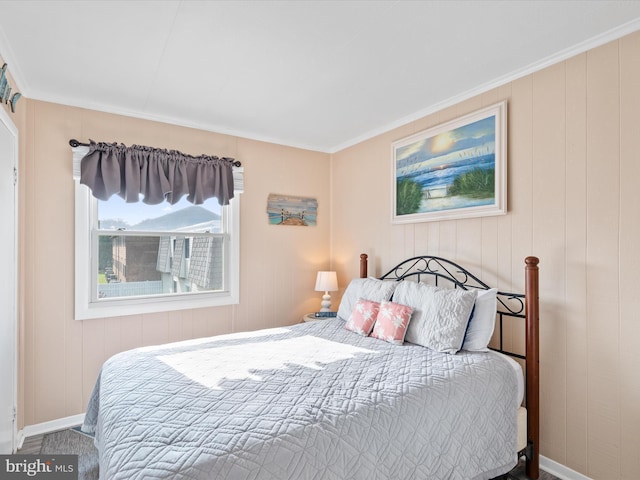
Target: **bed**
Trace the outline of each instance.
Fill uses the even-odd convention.
[[[434,349],[405,341],[396,341],[383,329],[382,312],[367,336],[351,327],[363,302],[378,303],[381,311],[398,308],[410,317],[418,312],[394,300],[412,301],[406,291],[422,291],[420,285],[432,282],[428,295],[450,295],[442,290],[459,291],[468,304],[468,291],[491,289],[462,267],[437,257],[415,257],[399,264],[380,279],[368,279],[366,256],[361,256],[361,279],[353,279],[342,298],[337,318],[259,331],[239,333],[132,350],[115,355],[103,365],[89,402],[82,430],[95,434],[102,479],[408,479],[490,479],[506,474],[514,467],[520,454],[527,457],[527,476],[537,477],[537,339],[537,281],[537,259],[528,256],[526,266],[527,288],[525,294],[497,293],[499,326],[507,315],[527,321],[526,389],[519,364],[506,358],[504,352]],[[518,441],[518,414],[525,389],[529,423],[525,445]],[[443,288],[446,280],[455,288]],[[477,315],[476,302],[470,309]]]

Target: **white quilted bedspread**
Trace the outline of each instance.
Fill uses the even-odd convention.
[[[364,479],[488,479],[509,471],[516,463],[517,374],[502,356],[492,352],[445,354],[410,344],[397,346],[345,330],[339,318],[262,331],[216,337],[134,350],[115,355],[104,364],[92,395],[83,428],[96,433],[96,444],[100,454],[100,479],[247,479],[299,480]]]

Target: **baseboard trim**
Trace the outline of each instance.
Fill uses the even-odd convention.
[[[18,434],[19,446],[21,446],[25,438],[37,435],[40,435],[69,428],[83,424],[85,413],[81,414],[75,415],[54,420],[33,425],[25,426]]]
[[[588,477],[544,456],[540,455],[539,460],[539,464],[541,469],[557,477],[562,480],[593,480]]]
[[[22,430],[21,430],[17,432],[16,437],[14,448],[15,449],[13,453],[15,453],[21,448],[22,448],[25,438],[24,434]]]

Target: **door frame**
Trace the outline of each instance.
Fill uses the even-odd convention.
[[[13,411],[12,446],[12,453],[16,451],[18,444],[17,413],[18,405],[18,345],[19,319],[18,310],[19,292],[18,264],[19,260],[18,253],[18,219],[19,211],[18,207],[19,149],[19,133],[17,128],[4,107],[0,106],[0,121],[7,129],[12,136],[13,146],[13,158],[14,174],[13,207],[14,211],[13,218],[13,258],[12,271],[14,288],[12,298],[12,311],[13,323],[12,327],[13,347],[12,371],[13,379],[12,385]]]

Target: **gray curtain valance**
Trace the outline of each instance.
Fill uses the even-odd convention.
[[[138,202],[142,194],[142,201],[147,204],[158,204],[165,201],[175,205],[186,193],[188,202],[199,204],[212,197],[216,197],[221,205],[228,205],[230,199],[234,197],[233,163],[234,159],[207,155],[193,156],[176,151],[135,145],[128,147],[122,144],[95,142],[90,140],[88,153],[82,158],[80,166],[80,182],[88,186],[95,197],[104,201],[116,193],[129,203]]]

